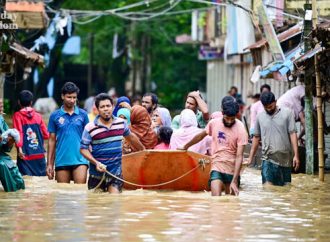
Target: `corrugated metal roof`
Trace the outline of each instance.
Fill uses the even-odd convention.
[[[44,64],[44,60],[43,56],[36,53],[15,42],[14,41],[11,45],[10,43],[10,49],[14,51],[17,54],[23,57],[23,58],[33,62],[34,63],[43,66]]]
[[[287,40],[301,33],[302,31],[302,22],[299,22],[299,23],[287,30],[277,35],[278,38],[280,42],[286,41]],[[266,39],[263,38],[257,42],[245,48],[245,49],[243,50],[260,48],[268,43]]]
[[[318,45],[314,49],[310,50],[306,53],[298,58],[293,62],[298,63],[300,63],[305,61],[310,58],[314,56],[318,53],[324,50],[324,48]]]

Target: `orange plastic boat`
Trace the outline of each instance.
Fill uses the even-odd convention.
[[[209,190],[208,183],[211,164],[210,165],[211,159],[209,156],[203,155],[188,151],[170,150],[147,150],[139,152],[123,155],[122,162],[123,176],[125,180],[135,184],[146,185],[156,185],[151,187],[136,186],[125,183],[124,186],[125,189],[139,189],[137,188],[164,190],[173,190],[196,191]],[[162,185],[157,184],[167,183]]]

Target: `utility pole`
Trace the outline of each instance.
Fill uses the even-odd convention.
[[[319,179],[320,181],[324,181],[324,133],[322,107],[321,86],[321,82],[319,68],[318,60],[318,56],[317,53],[314,57],[314,61],[316,80],[316,87],[317,105],[317,109],[318,131],[318,149],[319,171]],[[313,20],[313,28],[315,29],[317,28],[318,20],[317,8],[316,4],[316,0],[312,0]]]
[[[87,87],[87,97],[92,96],[93,92],[92,93],[93,72],[93,68],[94,50],[94,35],[93,33],[89,33],[88,38],[89,56],[88,72]]]
[[[306,153],[306,174],[314,174],[314,160],[313,127],[312,100],[312,68],[306,68],[305,71],[305,102],[305,117],[306,123],[305,121]],[[308,39],[310,34],[312,30],[312,5],[306,0],[306,4],[304,5],[305,13],[303,38],[304,36],[304,53],[307,53],[311,48],[310,42]]]
[[[4,89],[5,77],[5,73],[2,72],[1,68],[1,64],[4,54],[3,56],[3,52],[0,51],[0,99],[3,100],[4,98]],[[5,9],[6,1],[1,0],[0,3],[0,13],[3,13]],[[3,42],[1,37],[0,39],[0,47],[2,47]],[[0,37],[2,36],[2,32],[0,32]]]

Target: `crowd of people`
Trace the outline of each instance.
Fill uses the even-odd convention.
[[[302,107],[287,99],[302,98],[302,86],[292,95],[287,94],[277,102],[270,86],[266,84],[260,88],[260,99],[251,106],[251,123],[249,131],[241,120],[243,101],[234,86],[221,101],[221,106],[218,111],[210,114],[206,103],[198,90],[188,93],[183,110],[172,119],[169,110],[158,103],[158,97],[153,93],[147,93],[143,95],[141,102],[132,104],[128,97],[120,97],[115,101],[107,94],[101,93],[89,100],[89,112],[76,106],[79,89],[74,83],[66,82],[62,88],[61,96],[63,102],[62,106],[50,115],[47,128],[40,114],[32,108],[33,94],[25,89],[19,94],[18,103],[21,109],[13,115],[13,129],[9,129],[1,114],[0,117],[0,179],[5,191],[14,191],[25,188],[22,175],[35,176],[45,176],[58,182],[83,184],[87,182],[88,189],[99,188],[110,193],[121,193],[123,182],[104,172],[108,172],[122,179],[122,155],[147,149],[166,150],[186,150],[212,156],[211,171],[209,180],[212,196],[218,196],[223,193],[238,195],[244,147],[248,144],[250,132],[253,141],[248,163],[252,161],[260,142],[262,143],[262,182],[277,185],[284,185],[291,182],[291,167],[299,168],[298,145],[295,122],[301,117]],[[17,149],[17,167],[13,162],[7,152],[15,145]],[[47,162],[45,158],[44,140],[48,139]],[[3,110],[1,100],[0,113]],[[18,134],[15,140],[16,130]]]

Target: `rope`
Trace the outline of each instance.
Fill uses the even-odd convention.
[[[125,180],[116,176],[107,170],[104,172],[114,178],[127,184],[132,185],[138,187],[142,187],[149,188],[161,186],[169,184],[177,181],[188,175],[200,167],[202,167],[204,171],[205,167],[205,164],[210,162],[204,159],[200,159],[199,162],[200,163],[189,171],[185,173],[179,177],[169,181],[158,184],[146,185],[138,184],[131,182]],[[102,180],[103,182],[104,177],[103,175]],[[99,183],[97,187],[100,185]]]
[[[99,188],[105,179],[105,173],[103,173],[103,175],[100,181],[97,186],[93,189],[95,191]]]

